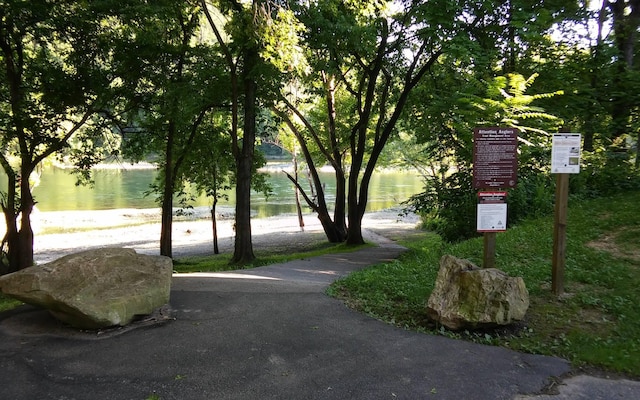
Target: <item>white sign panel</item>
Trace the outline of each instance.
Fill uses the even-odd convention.
[[[501,232],[506,230],[507,210],[507,203],[482,203],[477,205],[477,232]]]
[[[581,134],[573,133],[563,133],[559,134],[554,134],[552,142],[552,158],[551,173],[561,173],[576,174],[580,172],[581,140]]]

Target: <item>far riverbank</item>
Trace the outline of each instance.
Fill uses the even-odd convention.
[[[129,209],[149,209],[159,207],[156,194],[149,192],[150,186],[157,178],[158,170],[140,167],[133,169],[102,169],[94,171],[92,186],[77,186],[75,177],[69,171],[56,168],[47,168],[42,171],[38,184],[33,190],[38,209],[43,212],[57,211],[104,210]],[[368,212],[396,207],[410,197],[423,191],[424,183],[421,177],[415,172],[390,171],[384,170],[375,173],[369,187]],[[257,217],[261,218],[296,212],[294,187],[282,170],[287,168],[287,164],[273,164],[269,166],[267,182],[273,191],[267,197],[262,193],[251,192],[251,206]],[[331,171],[320,172],[327,199],[331,203],[335,192],[335,176]],[[235,207],[235,190],[223,192],[228,198],[219,200],[219,207]],[[199,196],[190,203],[195,207],[211,207],[211,197]],[[301,175],[301,184],[304,189],[310,191],[310,186],[306,175]],[[6,185],[0,173],[0,188]],[[178,206],[177,200],[173,206]]]

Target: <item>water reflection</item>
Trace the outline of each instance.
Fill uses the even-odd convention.
[[[34,190],[38,209],[42,211],[95,210],[130,208],[157,208],[158,204],[155,200],[155,194],[145,195],[158,172],[153,169],[112,170],[96,170],[94,174],[95,186],[75,186],[76,178],[67,171],[55,168],[50,168],[43,171],[39,185]],[[422,182],[416,174],[405,172],[382,172],[374,174],[370,183],[368,210],[373,211],[394,207],[412,195],[422,190]],[[266,217],[283,214],[296,213],[293,185],[282,172],[270,172],[269,182],[273,188],[273,194],[266,198],[262,193],[252,193],[252,207],[257,217]],[[331,204],[335,190],[335,184],[332,173],[322,172],[321,177],[326,186],[327,200]],[[220,201],[219,205],[231,207],[235,204],[235,195],[233,190],[228,193],[229,201]],[[210,199],[203,196],[198,198],[194,206],[210,206]],[[6,177],[3,173],[0,177],[1,190],[6,191]],[[302,187],[309,187],[305,182]]]

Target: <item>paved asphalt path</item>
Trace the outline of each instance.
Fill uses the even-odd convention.
[[[26,307],[10,312],[0,313],[0,400],[73,399],[379,399],[640,399],[640,387],[637,382],[600,380],[589,377],[575,377],[555,385],[561,390],[558,396],[536,395],[570,371],[570,364],[559,358],[523,354],[502,348],[481,345],[402,330],[360,314],[324,294],[329,283],[353,270],[396,257],[403,249],[390,243],[348,254],[329,255],[277,265],[229,273],[176,275],[173,282],[170,313],[128,328],[102,332],[75,332],[59,325],[45,312]]]

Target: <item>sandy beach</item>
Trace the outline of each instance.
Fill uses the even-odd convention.
[[[35,233],[34,248],[34,256],[36,263],[40,264],[48,262],[65,255],[87,249],[103,247],[130,247],[143,254],[159,254],[160,220],[160,209],[118,209],[116,210],[35,212],[32,219]],[[297,215],[284,215],[267,218],[256,218],[252,220],[252,232],[254,251],[289,248],[293,251],[304,249],[326,239],[321,226],[315,214],[304,214],[304,231],[299,227]],[[174,258],[213,254],[212,233],[212,222],[208,215],[209,209],[196,209],[190,217],[176,217],[173,223],[172,237]],[[387,210],[364,214],[363,223],[363,234],[366,240],[376,242],[403,231],[411,231],[415,229],[419,221],[416,215],[400,216],[400,210]],[[220,210],[221,216],[218,220],[218,241],[221,254],[233,251],[234,235],[232,210]]]

